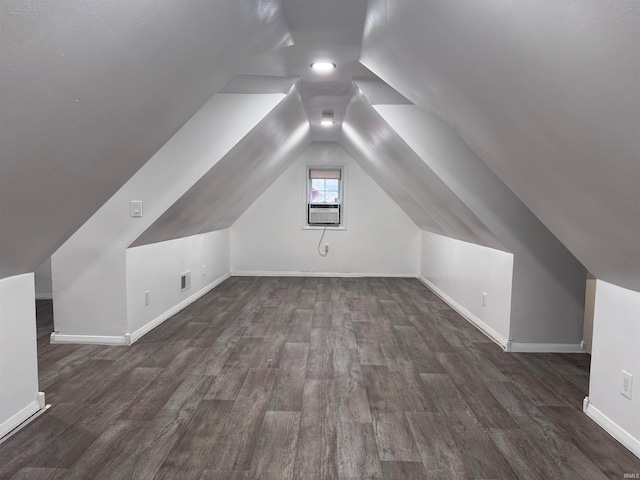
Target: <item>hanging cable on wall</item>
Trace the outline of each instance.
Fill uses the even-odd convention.
[[[320,256],[325,257],[328,255],[328,249],[329,251],[328,245],[325,245],[324,252],[325,253],[322,253],[320,248],[324,237],[326,232],[327,226],[325,226],[323,230],[323,232],[320,238],[317,249]]]

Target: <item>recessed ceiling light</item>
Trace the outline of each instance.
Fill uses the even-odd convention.
[[[324,127],[328,127],[334,125],[334,112],[332,111],[324,111],[322,114],[322,119],[321,117],[320,125]]]
[[[336,64],[331,62],[325,61],[317,61],[319,62],[315,62],[311,63],[310,67],[314,70],[324,72],[332,70],[336,68]]]

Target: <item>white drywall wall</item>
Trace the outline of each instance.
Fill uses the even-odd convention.
[[[44,396],[38,394],[38,382],[34,285],[34,275],[31,273],[0,279],[0,438],[6,434],[39,410],[41,406],[39,402],[44,402]]]
[[[281,94],[243,95],[216,95],[181,129],[104,205],[52,256],[55,337],[70,339],[59,335],[75,335],[107,337],[81,340],[103,343],[116,343],[127,333],[126,248],[226,154],[270,111],[285,97]],[[131,218],[130,203],[133,199],[144,201],[142,218]]]
[[[225,278],[229,273],[230,238],[228,229],[207,233],[127,249],[127,295],[128,331],[134,334],[149,325],[157,319],[161,319],[191,297]],[[191,287],[181,292],[180,276],[187,271],[191,271]],[[149,291],[149,305],[145,306],[145,291]]]
[[[35,295],[36,299],[52,299],[52,278],[51,259],[49,256],[35,271]]]
[[[484,162],[464,142],[454,131],[441,120],[411,105],[379,105],[374,108],[433,171],[500,241],[514,255],[511,322],[510,334],[514,350],[527,351],[558,351],[579,350],[583,338],[584,304],[586,270]]]
[[[361,168],[338,143],[313,143],[231,227],[231,273],[327,273],[381,275],[417,275],[419,259],[419,229]],[[327,230],[323,243],[330,243],[329,255],[323,259],[317,251],[322,229],[303,229],[305,165],[320,165],[328,163],[346,164],[346,230]]]
[[[629,290],[597,279],[593,339],[589,391],[590,406],[587,411],[591,417],[640,457],[640,292]],[[632,399],[628,399],[620,393],[622,384],[622,369],[633,374]]]
[[[509,339],[511,307],[511,298],[513,267],[513,254],[431,233],[422,230],[421,249],[421,277],[462,314],[481,328],[504,347]],[[487,294],[486,306],[483,306],[483,293]]]
[[[593,329],[595,310],[595,300],[597,279],[596,279],[589,273],[586,281],[585,300],[585,309],[583,333],[583,337],[585,344],[585,351],[590,354],[592,353],[593,337]]]

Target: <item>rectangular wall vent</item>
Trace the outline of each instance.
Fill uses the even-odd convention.
[[[180,276],[180,290],[181,292],[189,289],[191,285],[191,271],[183,272]]]

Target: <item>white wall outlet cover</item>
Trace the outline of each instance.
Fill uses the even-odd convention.
[[[633,375],[629,372],[622,370],[622,375],[621,394],[626,397],[630,399],[632,398],[632,387]]]

